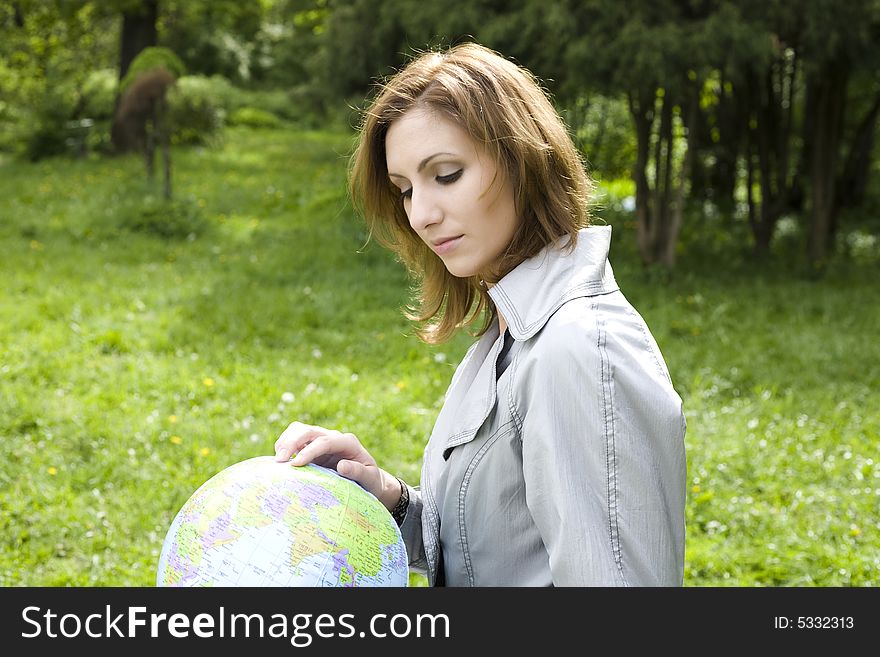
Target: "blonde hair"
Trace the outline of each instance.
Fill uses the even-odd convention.
[[[570,248],[575,247],[578,231],[589,224],[588,202],[592,186],[582,159],[563,122],[538,80],[527,70],[479,44],[465,43],[442,52],[422,53],[384,83],[363,116],[358,142],[350,163],[349,182],[352,201],[379,242],[395,252],[417,282],[415,306],[407,309],[406,317],[423,324],[416,332],[423,341],[434,344],[448,340],[457,328],[474,324],[485,309],[485,323],[476,335],[484,334],[498,313],[480,279],[493,284],[526,259],[568,234]],[[513,190],[519,225],[507,249],[492,270],[464,279],[448,273],[441,259],[414,233],[401,202],[399,190],[390,182],[386,166],[385,138],[390,125],[415,106],[437,111],[457,123],[494,158],[501,174],[507,175]]]

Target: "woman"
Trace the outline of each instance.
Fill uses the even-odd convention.
[[[663,359],[646,325],[619,290],[607,261],[611,227],[588,227],[590,183],[564,125],[536,79],[527,71],[478,44],[465,44],[441,53],[425,53],[411,62],[382,88],[365,115],[350,174],[352,198],[379,240],[396,252],[419,282],[418,307],[409,317],[422,323],[420,337],[431,344],[445,340],[458,328],[486,319],[478,338],[457,368],[425,451],[420,486],[412,487],[381,468],[353,434],[293,422],[276,442],[276,460],[333,467],[377,496],[400,524],[413,569],[425,572],[431,585],[498,586],[681,585],[683,576],[685,476],[684,415]]]

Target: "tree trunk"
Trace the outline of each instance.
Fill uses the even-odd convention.
[[[875,98],[872,106],[859,124],[851,144],[841,176],[838,181],[835,197],[838,208],[859,207],[864,201],[871,164],[871,156],[874,149],[877,119],[880,114],[880,93]]]
[[[633,173],[636,189],[636,210],[637,244],[641,258],[644,264],[648,264],[652,262],[650,255],[650,232],[653,221],[651,209],[652,204],[651,191],[647,178],[646,171],[649,160],[650,137],[654,114],[654,92],[652,87],[650,91],[644,88],[628,95],[630,111],[635,124],[637,141],[637,155]]]
[[[811,222],[808,244],[808,255],[809,263],[814,271],[823,269],[827,260],[835,209],[835,179],[844,109],[847,78],[847,70],[843,62],[833,61],[828,63],[822,72],[807,81],[813,90],[814,133],[812,137],[812,153],[810,165],[811,197]]]
[[[154,156],[156,145],[155,135],[153,126],[148,125],[145,131],[144,153],[147,178],[147,185],[152,186],[155,177],[154,174]]]
[[[171,158],[170,145],[167,133],[163,134],[162,145],[164,169],[164,198],[171,201],[172,195],[171,168]]]
[[[756,257],[764,258],[768,255],[776,223],[789,206],[794,177],[790,171],[790,147],[792,128],[792,114],[790,109],[796,72],[796,60],[783,55],[762,72],[748,71],[746,78],[745,90],[749,104],[755,110],[745,115],[749,140],[748,157],[750,180],[757,170],[760,189],[759,204],[750,196],[750,211],[749,216],[753,239],[753,250]],[[757,163],[752,159],[756,149]]]
[[[119,80],[123,79],[135,57],[145,48],[157,45],[158,0],[141,0],[139,6],[133,6],[123,13],[123,21],[121,33]]]
[[[158,132],[163,155],[164,183],[163,187],[165,200],[171,201],[172,196],[172,177],[170,138],[170,127],[168,121],[167,102],[163,97],[158,103]]]
[[[672,111],[673,103],[667,90],[663,97],[660,114],[660,124],[658,137],[655,150],[655,159],[654,217],[649,233],[650,238],[649,251],[650,263],[658,262],[661,249],[662,237],[668,222],[672,145]]]
[[[670,270],[674,267],[679,233],[683,224],[686,184],[689,176],[692,153],[696,150],[696,146],[691,140],[699,112],[699,85],[695,85],[691,90],[684,122],[685,128],[685,151],[680,173],[677,183],[674,183],[674,197],[669,214],[669,222],[665,227],[662,246],[659,254],[661,263]],[[675,181],[670,169],[668,181]],[[668,147],[672,150],[672,141]]]
[[[158,114],[158,110],[155,104],[151,109],[148,117],[145,122],[144,129],[144,153],[148,187],[152,187],[155,180],[154,164],[156,147],[161,145],[159,141],[160,137],[159,133]]]
[[[159,5],[159,0],[141,0],[139,5],[130,7],[127,11],[123,11],[123,19],[120,42],[119,78],[120,82],[127,73],[134,58],[145,48],[157,45],[157,31],[156,24],[158,19]],[[126,137],[117,120],[120,96],[118,93],[115,101],[114,114],[111,129],[111,140],[116,151],[122,152],[131,148],[131,144],[127,143]]]
[[[749,112],[748,108],[741,97],[735,91],[722,73],[720,83],[720,92],[716,111],[717,125],[717,141],[712,140],[712,151],[715,155],[716,160],[711,183],[715,191],[714,199],[722,210],[722,216],[733,217],[736,205],[736,194],[738,174],[738,163],[742,153],[743,143],[743,125],[748,125],[748,121],[741,118]]]

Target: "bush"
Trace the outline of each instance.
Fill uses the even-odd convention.
[[[280,119],[275,115],[268,111],[251,107],[244,107],[237,110],[230,115],[228,121],[229,125],[237,125],[258,128],[272,128],[279,127],[281,123]]]
[[[223,110],[227,115],[242,106],[250,104],[242,101],[242,91],[234,86],[228,79],[220,75],[205,76],[201,75],[191,75],[181,79],[186,80],[185,85],[198,86],[200,94],[211,98],[214,105]]]
[[[281,89],[239,89],[237,96],[238,103],[234,109],[239,109],[245,107],[251,107],[260,108],[273,114],[283,120],[300,123],[302,119],[302,107],[293,100],[290,93]]]
[[[868,232],[862,229],[857,229],[838,237],[837,244],[837,250],[856,263],[863,265],[868,265],[880,262],[880,240],[877,235]]]
[[[148,234],[165,239],[192,239],[204,232],[208,223],[194,198],[176,199],[169,201],[148,194],[139,201],[125,205],[120,211],[120,227],[130,231]]]
[[[30,112],[24,116],[20,125],[22,129],[23,154],[28,160],[35,161],[48,157],[64,154],[70,151],[68,140],[72,136],[69,125],[70,118],[75,113],[76,95],[71,86],[60,86],[53,88],[48,88]]]
[[[156,69],[163,69],[176,78],[180,78],[186,74],[185,66],[177,55],[168,48],[158,47],[148,47],[141,51],[134,59],[119,86],[120,93],[124,93],[128,86],[142,73]]]
[[[225,122],[226,112],[223,104],[229,100],[225,90],[217,92],[224,86],[217,79],[200,76],[186,76],[179,79],[169,95],[169,113],[171,124],[174,128],[173,144],[208,144],[218,140]]]
[[[118,84],[116,71],[112,69],[101,69],[90,72],[81,88],[80,110],[77,118],[90,118],[94,120],[110,119],[113,115]]]

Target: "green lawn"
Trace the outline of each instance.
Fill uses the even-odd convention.
[[[333,133],[235,129],[218,148],[175,151],[176,221],[164,222],[156,200],[145,213],[142,165],[137,157],[2,164],[0,172],[0,585],[152,585],[162,539],[177,510],[199,485],[228,464],[271,452],[277,435],[294,419],[355,432],[385,467],[417,483],[421,451],[455,365],[471,340],[466,334],[439,348],[422,345],[399,312],[409,297],[403,268],[368,238],[345,201],[345,163],[352,136]],[[870,585],[880,580],[880,417],[876,392],[880,387],[879,304],[867,302],[877,292],[878,268],[841,263],[817,283],[718,253],[713,267],[688,256],[669,282],[641,268],[633,254],[633,226],[607,214],[615,228],[612,262],[623,291],[648,321],[664,353],[688,414],[688,541],[685,585]]]

